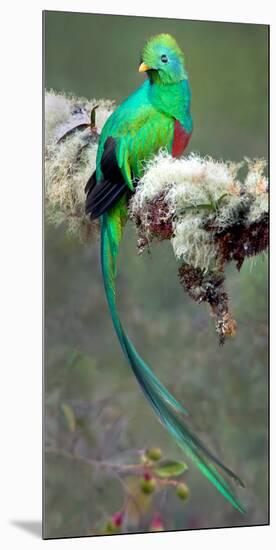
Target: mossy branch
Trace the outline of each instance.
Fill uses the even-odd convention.
[[[91,223],[85,215],[84,207],[85,199],[84,187],[95,168],[97,145],[100,132],[104,123],[114,108],[114,103],[106,100],[90,100],[49,92],[45,98],[45,198],[46,216],[49,222],[55,225],[65,224],[68,231],[79,236],[84,241],[98,234],[98,222]]]
[[[259,254],[268,248],[268,182],[265,175],[266,161],[262,159],[249,160],[245,158],[241,163],[223,162],[193,154],[178,160],[162,151],[145,166],[145,172],[129,205],[129,218],[136,224],[138,239],[138,248],[140,252],[155,242],[170,239],[176,258],[180,260],[179,275],[181,284],[190,297],[198,303],[206,302],[210,305],[221,344],[227,336],[233,336],[237,327],[229,307],[229,300],[224,285],[226,264],[233,260],[239,270],[245,258]],[[95,167],[97,143],[102,125],[115,106],[111,101],[78,99],[51,92],[46,95],[46,148],[45,161],[46,211],[49,221],[56,224],[66,223],[69,231],[79,234],[83,240],[97,235],[98,223],[90,221],[84,214],[84,187]]]

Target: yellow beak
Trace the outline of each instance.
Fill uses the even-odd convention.
[[[144,72],[149,70],[151,68],[143,62],[142,62],[139,67],[139,72]]]

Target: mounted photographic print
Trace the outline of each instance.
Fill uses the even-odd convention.
[[[268,525],[268,220],[268,114],[269,26],[263,25],[44,11],[44,107],[45,309],[43,474],[44,504],[44,538],[74,537],[260,525]]]

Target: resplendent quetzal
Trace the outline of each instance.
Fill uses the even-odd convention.
[[[135,185],[143,173],[145,162],[155,155],[161,147],[176,157],[180,156],[189,142],[192,130],[192,120],[190,112],[190,100],[191,96],[188,78],[184,63],[184,55],[173,37],[167,34],[160,34],[150,39],[143,48],[139,72],[147,72],[148,79],[114,111],[105,123],[100,136],[96,162],[96,169],[86,185],[86,213],[93,219],[100,217],[101,229],[101,254],[102,270],[106,295],[113,323],[123,351],[145,395],[161,421],[180,446],[204,474],[231,503],[239,512],[244,512],[243,507],[235,495],[230,485],[222,474],[226,474],[243,486],[241,480],[207,449],[184,421],[185,410],[161,383],[148,366],[139,355],[123,328],[116,309],[115,286],[117,257],[123,228],[127,220],[127,209],[128,199],[135,190]]]

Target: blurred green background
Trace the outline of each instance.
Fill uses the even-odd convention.
[[[208,307],[195,305],[183,292],[178,282],[177,267],[170,245],[165,243],[152,247],[152,255],[137,256],[134,228],[128,224],[120,253],[118,283],[118,304],[122,319],[138,348],[160,378],[189,410],[198,433],[245,482],[247,487],[238,494],[249,508],[245,517],[233,510],[193,466],[186,477],[192,495],[185,506],[169,493],[162,509],[166,529],[179,529],[267,523],[268,473],[267,465],[268,425],[268,300],[266,255],[246,262],[239,273],[230,265],[227,274],[227,286],[239,329],[236,337],[220,348]],[[225,159],[239,160],[245,157],[268,157],[268,27],[261,25],[236,24],[54,12],[45,12],[45,87],[81,96],[112,99],[119,103],[141,84],[143,77],[138,72],[141,48],[151,35],[161,32],[173,34],[185,52],[192,91],[192,108],[194,131],[188,150]],[[45,227],[45,403],[46,409],[45,444],[68,449],[77,444],[83,452],[98,458],[111,458],[131,449],[159,446],[171,457],[182,459],[182,454],[161,426],[145,400],[119,349],[106,306],[101,279],[98,244],[84,245],[65,233],[64,228]],[[92,475],[90,469],[53,455],[46,460],[45,477],[45,536],[50,537],[86,535],[93,526],[118,509],[122,503],[122,489],[118,480],[106,476]],[[61,412],[65,403],[89,409],[74,430],[65,426]]]

